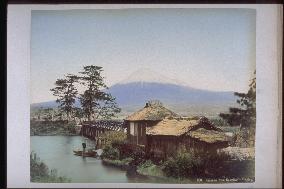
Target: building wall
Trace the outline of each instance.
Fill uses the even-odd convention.
[[[128,122],[127,127],[127,136],[128,140],[131,144],[142,145],[146,145],[146,132],[147,122],[140,121],[136,121],[134,122]]]

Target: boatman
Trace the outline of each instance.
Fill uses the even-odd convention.
[[[82,154],[83,158],[85,155],[86,143],[84,141],[82,144],[83,149]]]
[[[86,147],[86,143],[84,142],[82,143],[83,151],[85,151]]]

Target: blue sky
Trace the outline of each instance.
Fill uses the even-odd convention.
[[[143,68],[149,68],[154,71],[197,88],[219,91],[234,91],[245,92],[248,88],[249,81],[255,68],[255,27],[256,12],[252,9],[125,9],[121,10],[60,10],[46,11],[40,10],[32,11],[31,42],[31,103],[41,102],[55,99],[49,89],[53,87],[56,79],[61,78],[68,73],[75,74],[82,70],[83,65],[98,65],[103,67],[106,83],[110,86],[126,78],[138,69]]]

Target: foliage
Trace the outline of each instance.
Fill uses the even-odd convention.
[[[255,71],[254,73],[254,78],[251,80],[250,87],[249,91],[246,93],[241,93],[235,92],[235,95],[239,97],[237,101],[238,104],[240,104],[241,108],[230,108],[230,113],[226,114],[227,113],[221,113],[220,116],[221,117],[228,122],[231,126],[235,126],[240,125],[241,129],[244,128],[250,128],[255,126],[256,120],[256,82]]]
[[[246,93],[236,93],[234,94],[240,98],[236,101],[243,108],[230,108],[230,113],[224,114],[226,113],[221,113],[220,116],[221,117],[228,122],[231,126],[235,126],[238,125],[240,126],[240,130],[235,136],[235,143],[237,146],[246,147],[250,147],[254,146],[255,136],[256,114],[256,82],[255,71],[254,73],[254,77],[251,81],[249,91]]]
[[[70,123],[66,124],[65,128],[67,128],[65,129],[71,133],[76,134],[76,131],[75,126],[76,126],[74,122],[70,122],[72,123],[68,122]]]
[[[172,157],[165,161],[162,169],[166,175],[166,176],[171,177],[182,179],[187,178],[212,178],[216,179],[217,178],[248,178],[254,180],[254,160],[232,160],[228,154],[224,153],[210,153],[206,152],[200,153],[183,153],[179,152],[176,157]]]
[[[236,146],[245,148],[248,147],[253,147],[255,144],[255,128],[253,127],[251,128],[244,128],[235,133],[233,137],[233,145]]]
[[[146,158],[145,148],[144,147],[131,144],[127,143],[121,143],[117,145],[118,150],[119,149],[121,157],[119,158],[129,158],[129,157],[133,159],[133,161],[129,164],[132,166],[136,166],[144,162]]]
[[[53,169],[50,171],[46,164],[45,164],[37,157],[35,153],[32,152],[30,155],[30,172],[31,182],[48,182],[55,183],[60,182],[58,183],[65,182],[69,182],[72,180],[65,178],[67,177],[58,176],[57,174],[57,170]]]
[[[227,127],[231,125],[227,124],[229,123],[223,119],[219,118],[212,118],[214,119],[210,119],[210,122],[217,127]]]
[[[126,169],[128,168],[130,163],[133,159],[131,158],[124,158],[126,159],[119,160],[117,159],[113,160],[107,159],[103,159],[103,164],[107,165],[111,165],[122,168],[122,169]]]
[[[53,95],[57,97],[56,103],[57,102],[59,103],[59,107],[61,111],[67,114],[68,121],[71,117],[71,116],[78,117],[80,120],[85,117],[89,120],[102,118],[103,119],[109,119],[114,116],[122,110],[117,106],[114,96],[104,91],[109,88],[106,85],[103,80],[104,79],[101,75],[102,71],[102,67],[93,65],[89,66],[84,66],[82,72],[78,72],[82,75],[77,76],[72,74],[68,74],[64,79],[57,79],[55,83],[55,87],[51,89]],[[82,108],[77,108],[74,106],[78,93],[78,91],[74,84],[79,84],[83,85],[84,90],[79,97]]]
[[[60,120],[56,121],[35,121],[31,120],[30,123],[30,129],[31,135],[76,135],[75,124],[74,122],[69,122]]]
[[[146,160],[145,162],[138,166],[137,171],[139,174],[158,177],[163,177],[165,176],[163,171],[162,170],[161,166],[156,165],[150,160]]]
[[[57,79],[57,81],[55,83],[56,87],[52,88],[51,90],[53,93],[53,95],[58,97],[56,101],[56,102],[60,104],[59,107],[61,111],[66,112],[67,116],[68,121],[69,120],[72,112],[73,112],[74,108],[75,99],[78,92],[74,84],[75,84],[76,81],[77,83],[78,77],[74,75],[68,74],[65,79]]]
[[[139,167],[144,168],[150,167],[154,165],[152,161],[150,160],[146,160],[144,163],[139,166]]]
[[[119,140],[114,140],[104,147],[102,155],[101,154],[102,159],[110,159],[114,160],[115,159],[119,160],[126,159],[130,159],[132,160],[129,165],[132,166],[137,166],[144,162],[145,162],[146,156],[145,152],[145,148],[143,147],[127,143],[125,140],[124,136],[123,139]]]
[[[167,176],[169,176],[177,178],[181,178],[190,177],[197,173],[194,172],[195,168],[198,172],[201,169],[197,169],[200,162],[199,162],[197,158],[188,153],[183,153],[185,154],[178,154],[176,158],[171,157],[166,161],[164,162],[164,166],[163,170]]]
[[[114,116],[115,114],[120,112],[120,107],[119,109],[115,101],[115,98],[111,96],[111,94],[107,93],[103,90],[107,89],[107,87],[103,80],[104,79],[101,75],[102,71],[102,67],[98,66],[90,65],[92,66],[84,66],[83,71],[79,72],[83,75],[79,77],[80,79],[81,84],[86,87],[86,89],[83,94],[80,95],[80,101],[85,114],[87,116],[89,121],[92,120],[92,119],[94,115],[96,119],[101,118],[107,119]]]
[[[80,108],[76,107],[75,109],[74,107],[74,116],[78,118],[79,118],[80,122],[81,124],[82,122],[83,117],[84,119],[84,112],[82,108]]]
[[[144,162],[145,160],[145,148],[143,147],[127,143],[127,138],[126,133],[122,132],[112,131],[107,131],[101,135],[101,139],[105,145],[103,151],[102,156],[101,154],[102,159],[120,160],[127,159],[131,159],[130,163],[128,164],[131,166],[136,166]]]
[[[119,131],[107,131],[101,135],[100,138],[103,142],[105,146],[112,146],[116,147],[121,143],[122,143],[126,142],[127,137],[126,133]]]
[[[164,165],[163,170],[167,176],[169,176],[177,178],[194,178],[207,176],[207,177],[211,175],[213,170],[213,175],[215,174],[216,170],[218,171],[219,167],[223,165],[225,161],[229,160],[229,156],[225,154],[209,153],[197,153],[179,152],[176,157],[171,157],[166,161],[164,162],[163,167]]]
[[[101,154],[101,158],[104,159],[116,160],[119,159],[120,152],[119,151],[117,148],[113,148],[112,146],[107,146],[103,149],[103,153]]]

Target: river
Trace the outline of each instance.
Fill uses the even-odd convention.
[[[58,175],[67,177],[71,179],[71,182],[78,183],[134,183],[139,182],[155,183],[159,183],[164,182],[155,178],[142,177],[137,175],[132,177],[127,176],[126,171],[120,169],[115,167],[107,166],[103,165],[101,160],[96,158],[87,157],[83,158],[81,156],[77,156],[73,155],[73,150],[81,148],[81,145],[84,140],[87,144],[87,148],[95,147],[94,142],[83,137],[79,136],[31,136],[31,150],[36,153],[39,158],[51,169],[55,169],[58,171]]]

